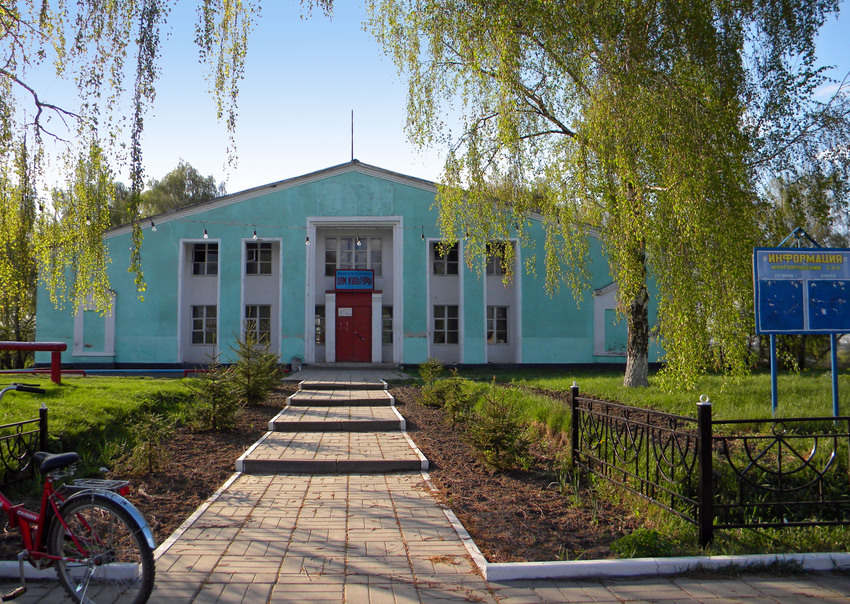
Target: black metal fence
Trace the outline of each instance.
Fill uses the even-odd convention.
[[[850,417],[768,419],[716,421],[711,418],[711,403],[704,402],[697,405],[697,418],[691,418],[582,397],[574,386],[570,398],[572,421],[572,464],[611,481],[698,526],[700,546],[708,545],[716,529],[850,524]]]
[[[8,484],[33,475],[36,470],[32,461],[33,454],[40,450],[47,450],[48,420],[48,410],[45,406],[39,409],[39,417],[35,419],[12,423],[0,426],[0,483]]]

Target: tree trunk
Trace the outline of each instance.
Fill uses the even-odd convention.
[[[644,285],[629,305],[627,316],[628,335],[627,344],[627,360],[623,386],[630,387],[648,387],[648,355],[649,333],[648,308],[648,295],[647,290]]]

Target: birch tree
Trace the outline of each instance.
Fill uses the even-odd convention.
[[[144,184],[142,137],[146,115],[154,103],[161,60],[161,43],[177,0],[13,0],[0,2],[0,170],[8,174],[14,172],[16,143],[25,139],[30,147],[29,156],[37,160],[32,167],[35,191],[43,178],[45,162],[59,163],[58,156],[46,157],[47,150],[70,158],[69,169],[74,173],[80,156],[99,148],[102,162],[122,163],[129,168],[130,184],[127,208],[134,225],[129,263],[140,290],[145,289],[139,254],[143,236],[138,218],[140,194]],[[244,73],[249,34],[260,13],[260,0],[191,0],[198,10],[193,35],[216,108],[216,117],[224,122],[231,137],[230,157],[237,124],[239,83]],[[103,262],[98,242],[109,221],[84,220],[86,216],[100,216],[111,200],[101,196],[108,190],[100,187],[94,194],[74,195],[68,199],[76,206],[62,208],[62,216],[84,217],[82,222],[48,230],[39,240],[38,256],[42,272],[49,274]],[[75,101],[53,98],[55,87],[35,84],[43,70],[52,71],[56,81],[68,81],[77,92]],[[89,283],[89,289],[104,291],[107,286],[103,265],[92,273],[98,279]],[[316,7],[327,13],[332,0],[300,0],[306,11]],[[49,203],[42,203],[40,220],[51,223],[60,217]],[[0,291],[13,286],[0,270]],[[82,290],[74,290],[75,303],[81,302]],[[61,253],[64,248],[74,249],[74,254]],[[114,171],[114,164],[103,168]]]
[[[815,36],[825,19],[839,9],[837,0],[694,0],[687,2],[664,0],[370,0],[370,27],[409,83],[407,132],[416,145],[442,145],[448,153],[438,197],[442,236],[449,241],[466,236],[467,261],[474,264],[492,240],[527,237],[528,217],[541,216],[545,231],[545,271],[550,289],[567,283],[578,296],[587,287],[588,235],[598,235],[619,289],[619,311],[628,323],[626,386],[646,386],[650,335],[648,282],[657,283],[658,332],[666,355],[666,376],[686,385],[708,368],[744,371],[752,322],[750,254],[769,206],[759,201],[755,188],[766,172],[786,170],[797,155],[817,152],[846,126],[846,96],[818,104],[812,93],[826,80],[814,57]]]

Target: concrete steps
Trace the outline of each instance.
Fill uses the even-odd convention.
[[[334,405],[289,405],[269,422],[269,432],[366,432],[371,431],[380,432],[404,430],[406,426],[405,420],[389,402],[378,406],[356,405],[352,406]]]
[[[371,407],[378,406],[394,406],[394,400],[386,390],[346,390],[336,387],[320,390],[301,390],[288,398],[288,406],[367,406]]]
[[[384,382],[355,381],[349,383],[336,381],[320,382],[301,382],[298,392],[289,397],[286,407],[269,422],[269,432],[236,461],[236,470],[244,473],[263,475],[289,473],[330,474],[353,474],[424,470],[428,468],[428,462],[406,434],[406,421],[398,412]]]

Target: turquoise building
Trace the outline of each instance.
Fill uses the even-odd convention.
[[[147,290],[141,301],[126,265],[130,240],[130,227],[115,228],[104,236],[112,262],[108,270],[113,294],[113,311],[105,316],[92,309],[56,310],[43,290],[38,291],[37,340],[67,342],[63,364],[88,367],[171,367],[203,364],[219,353],[222,361],[232,360],[234,342],[248,333],[268,342],[285,363],[296,357],[305,363],[367,363],[418,364],[431,355],[448,363],[623,363],[627,330],[616,314],[616,290],[597,242],[592,242],[591,287],[579,308],[567,287],[552,298],[545,292],[541,266],[536,277],[523,272],[524,261],[532,255],[543,262],[542,226],[533,222],[535,248],[518,247],[514,280],[506,287],[499,262],[490,262],[482,275],[463,263],[463,240],[444,257],[438,252],[439,234],[436,226],[436,184],[355,161],[226,196],[152,218],[145,226],[142,253]],[[49,355],[39,352],[37,363],[47,363]]]

